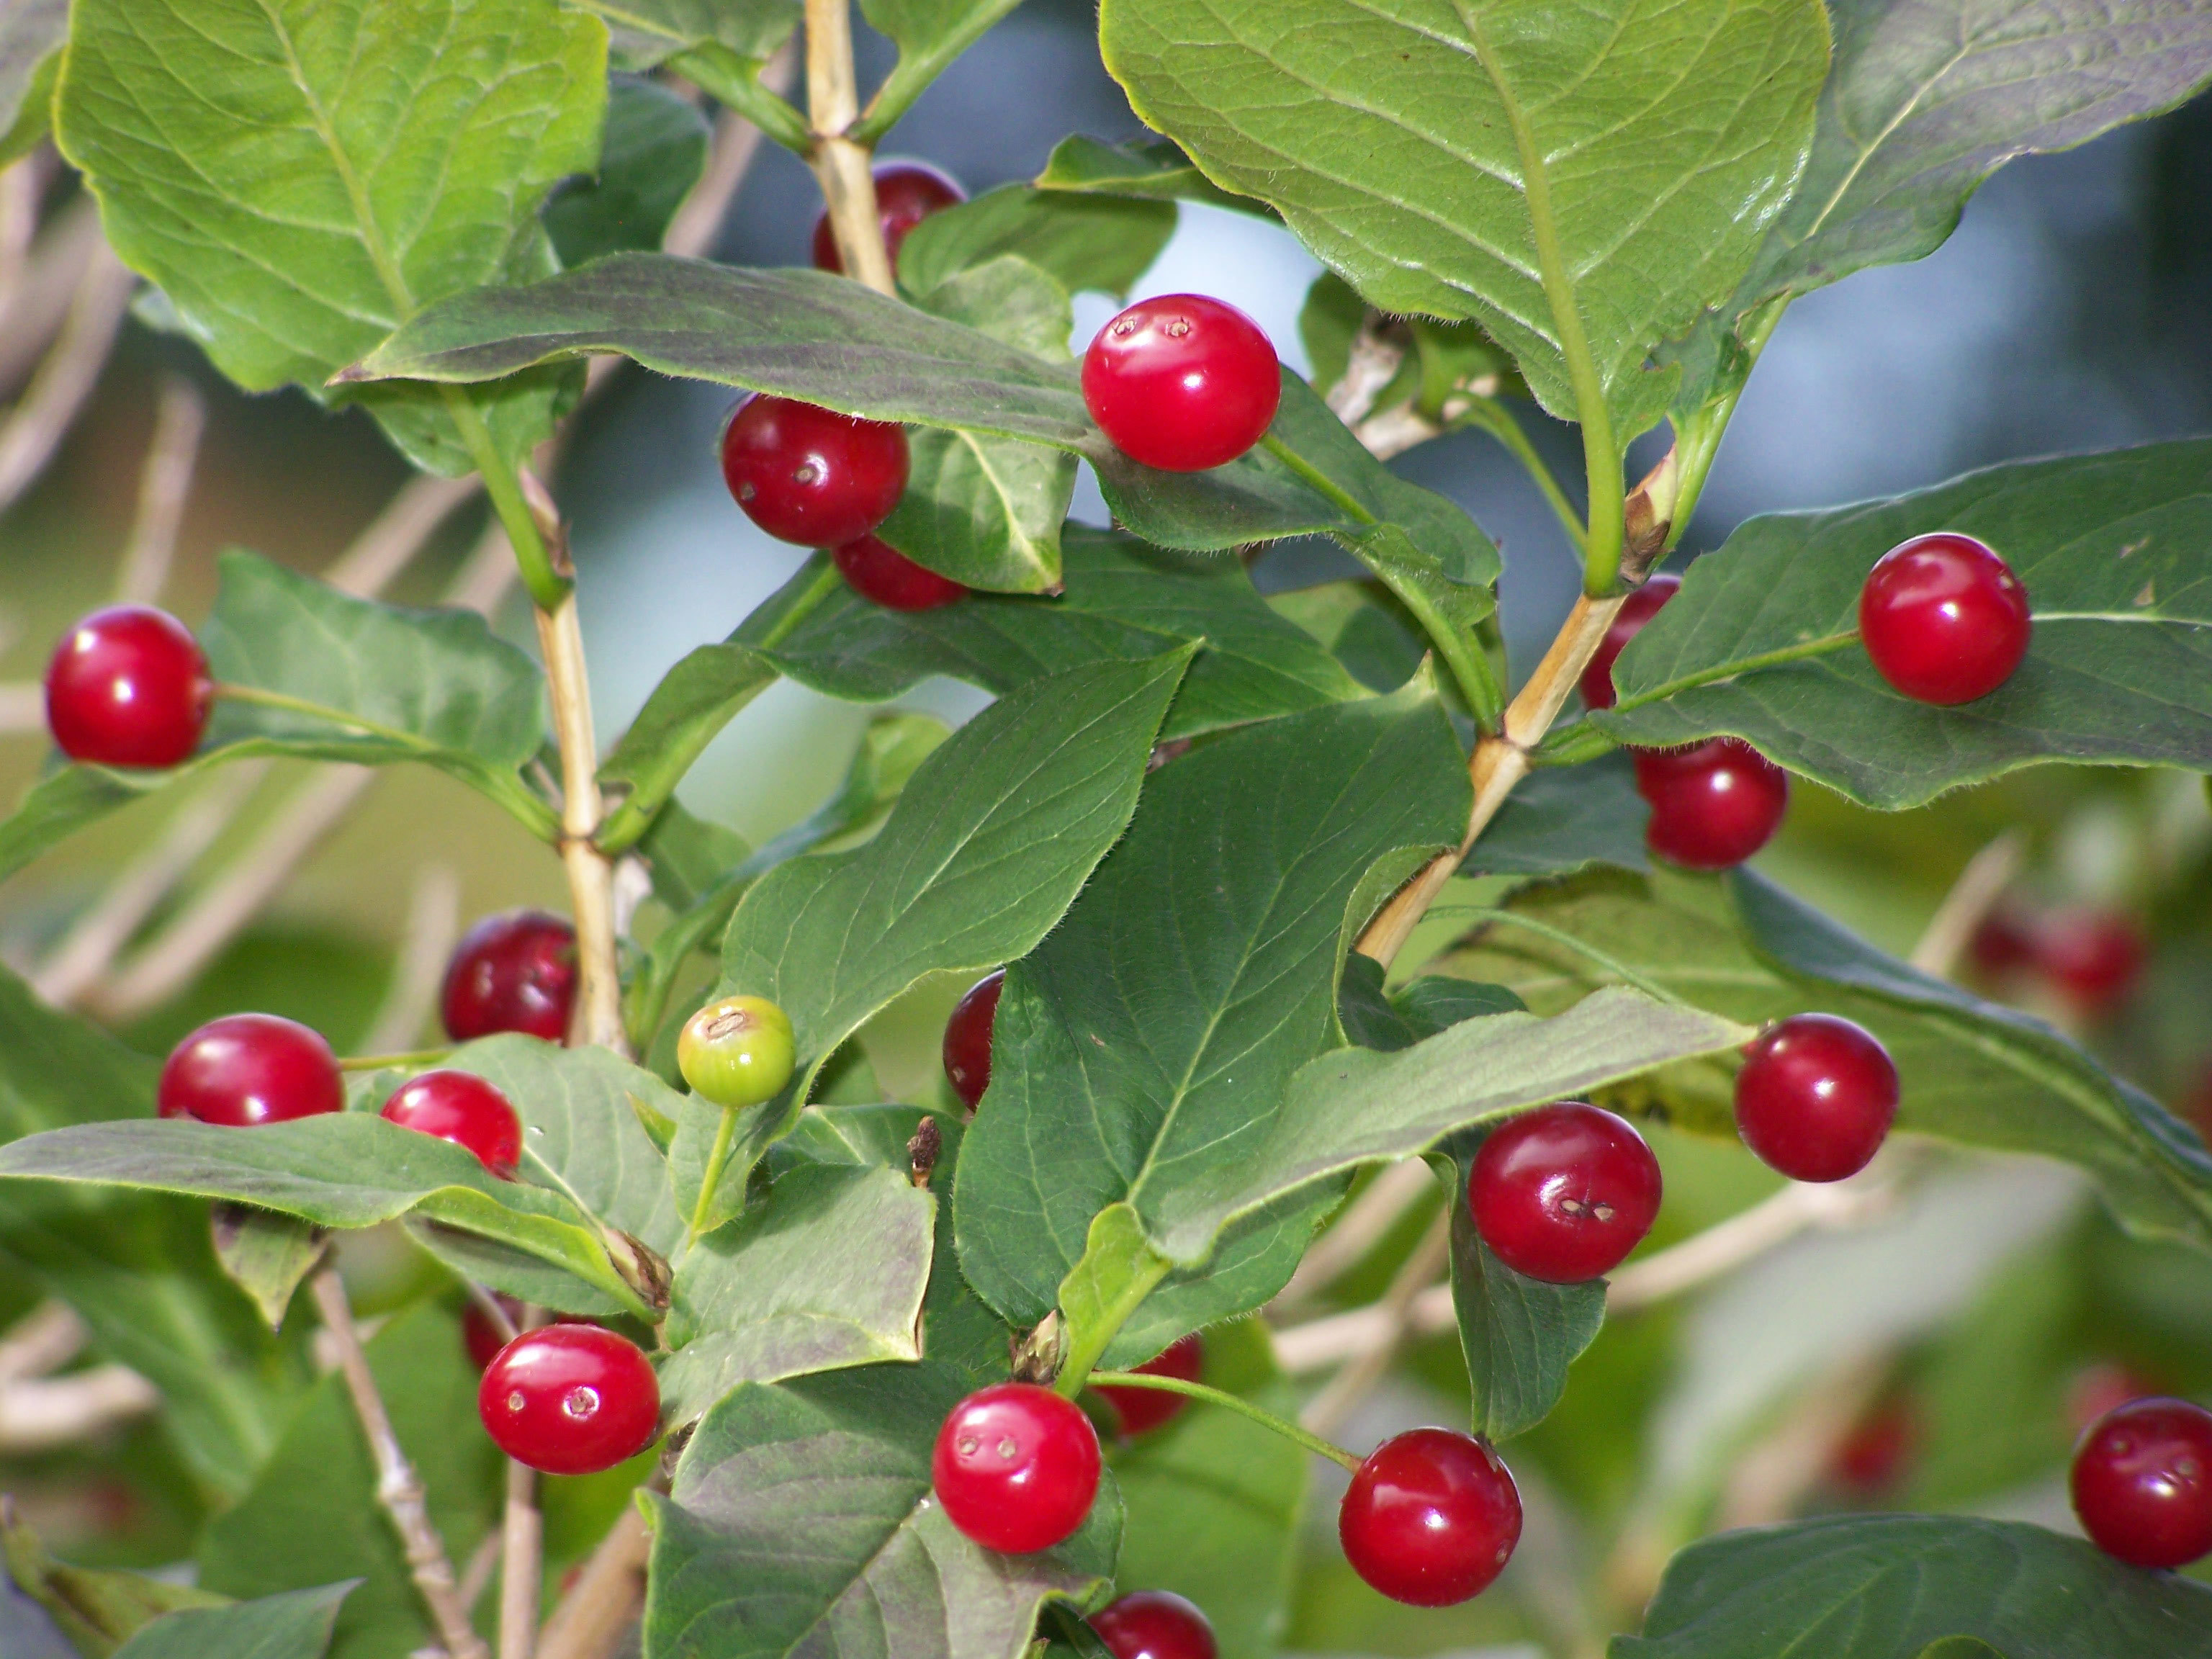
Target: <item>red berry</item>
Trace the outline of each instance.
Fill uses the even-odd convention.
[[[544,1473],[586,1475],[609,1468],[640,1453],[656,1437],[660,1403],[657,1378],[646,1354],[622,1336],[596,1326],[557,1323],[520,1334],[501,1349],[483,1372],[478,1400],[480,1415],[490,1437],[511,1458]]]
[[[47,724],[57,745],[73,760],[118,767],[167,769],[188,758],[197,747],[209,719],[213,690],[205,658],[192,634],[167,613],[146,605],[124,605],[101,610],[82,619],[58,643],[45,680]]]
[[[902,426],[865,420],[790,398],[755,394],[740,403],[722,434],[721,461],[726,485],[736,501],[760,528],[778,539],[806,546],[833,547],[868,536],[890,514],[907,486],[909,453]]]
[[[949,1519],[967,1537],[987,1548],[1022,1554],[1049,1548],[1075,1533],[1090,1510],[1098,1484],[1102,1459],[1091,1422],[1073,1402],[1042,1387],[1011,1382],[988,1388],[964,1398],[948,1415],[937,1437],[933,1462],[933,1486]]]
[[[1005,975],[1004,969],[993,971],[963,994],[948,1018],[942,1043],[943,1066],[957,1097],[972,1113],[988,1088],[990,1076],[993,1030]]]
[[[1121,1596],[1088,1621],[1115,1659],[1216,1659],[1217,1647],[1211,1624],[1194,1603],[1169,1591],[1139,1591]]]
[[[1625,600],[1580,678],[1579,688],[1585,704],[1591,708],[1611,708],[1616,702],[1616,693],[1612,677],[1612,668],[1624,647],[1673,597],[1681,586],[1681,577],[1670,573],[1652,576]]]
[[[2092,1426],[2076,1449],[2070,1474],[2074,1509],[2092,1541],[2111,1556],[2143,1568],[2173,1568],[2212,1553],[2212,1413],[2179,1399],[2154,1398],[2124,1405]]]
[[[848,585],[863,598],[886,609],[904,612],[921,611],[948,605],[967,595],[966,586],[912,561],[874,536],[866,536],[836,547],[832,559]]]
[[[1717,738],[1683,750],[1637,750],[1634,759],[1638,790],[1651,807],[1646,841],[1653,851],[1679,866],[1698,870],[1723,870],[1742,862],[1766,843],[1781,823],[1789,802],[1788,775],[1748,744],[1730,738]]]
[[[1468,1200],[1474,1224],[1486,1246],[1507,1266],[1528,1277],[1553,1283],[1579,1283],[1600,1277],[1619,1264],[1648,1233],[1661,1205],[1662,1179],[1656,1160],[1634,1127],[1612,1113],[1580,1102],[1562,1102],[1523,1113],[1504,1122],[1484,1140],[1469,1176]]]
[[[475,1368],[482,1373],[511,1339],[508,1332],[519,1327],[522,1317],[522,1304],[514,1298],[495,1293],[494,1298],[507,1317],[508,1331],[503,1331],[476,1299],[469,1299],[463,1310],[462,1330],[465,1346]]]
[[[578,972],[574,930],[565,920],[542,912],[525,910],[496,915],[480,921],[463,937],[448,964],[441,991],[442,1022],[450,1038],[463,1042],[501,1032],[519,1032],[557,1043],[565,1038],[574,999]]]
[[[1509,1560],[1521,1534],[1522,1509],[1512,1475],[1490,1447],[1477,1440],[1437,1428],[1421,1428],[1400,1435],[1374,1450],[1354,1474],[1340,1510],[1339,1536],[1347,1560],[1365,1583],[1394,1601],[1420,1607],[1443,1607],[1468,1600],[1489,1586]]]
[[[1142,301],[1121,312],[1099,331],[1086,352],[1080,377],[1085,401],[1092,417],[1116,447],[1145,465],[1173,471],[1199,471],[1233,461],[1257,443],[1275,416],[1280,393],[1279,369],[1272,344],[1255,322],[1233,307],[1202,295],[1174,295]]]
[[[2005,909],[1993,911],[1978,926],[1969,943],[1969,952],[1975,967],[1984,975],[1998,977],[2030,966],[2036,951],[2033,928],[2022,918]]]
[[[1815,1012],[1783,1019],[1748,1046],[1735,1085],[1735,1115],[1741,1138],[1762,1161],[1793,1180],[1820,1182],[1842,1180],[1869,1163],[1892,1127],[1899,1098],[1899,1075],[1886,1049],[1873,1036],[1849,1020]]]
[[[1944,532],[1914,538],[1889,550],[1876,562],[1863,586],[1859,606],[1860,631],[1868,653],[1882,678],[1911,699],[1939,705],[1956,705],[1984,696],[2003,683],[2017,667],[2028,647],[2032,629],[2027,592],[2005,562],[1984,544],[1965,535]]]
[[[401,1086],[384,1104],[380,1115],[397,1125],[454,1143],[476,1155],[491,1174],[501,1179],[513,1179],[522,1154],[522,1126],[517,1111],[504,1093],[481,1077],[454,1070],[434,1070],[422,1073]]]
[[[2084,1012],[2093,1015],[2108,1012],[2126,998],[2140,976],[2148,949],[2141,932],[2128,917],[2109,912],[2076,908],[2049,917],[2033,936],[2034,965]]]
[[[1879,1493],[1895,1486],[1910,1464],[1919,1442],[1918,1421],[1905,1398],[1890,1398],[1856,1424],[1834,1452],[1830,1470],[1838,1483],[1863,1494]]]
[[[1114,1407],[1123,1435],[1134,1436],[1147,1432],[1170,1421],[1188,1404],[1189,1397],[1164,1390],[1137,1388],[1103,1386],[1095,1390]],[[1203,1368],[1204,1350],[1201,1338],[1194,1333],[1182,1338],[1150,1360],[1133,1369],[1139,1374],[1164,1376],[1194,1382],[1200,1379]]]
[[[908,234],[926,216],[968,199],[963,188],[947,174],[935,167],[918,161],[894,161],[877,164],[873,174],[879,222],[892,268],[896,270],[899,250]],[[817,219],[812,235],[812,262],[817,270],[842,274],[843,269],[827,210]]]
[[[156,1089],[159,1115],[231,1127],[254,1127],[343,1110],[343,1083],[332,1051],[320,1035],[297,1022],[269,1014],[248,1013],[220,1018],[195,1030],[170,1054]]]

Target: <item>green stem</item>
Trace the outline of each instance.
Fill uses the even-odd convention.
[[[721,1176],[731,1155],[739,1108],[724,1108],[709,1153],[700,1192],[687,1225],[684,1249],[686,1254],[703,1231]]]
[[[1685,1009],[1694,1006],[1662,986],[1568,933],[1513,911],[1487,907],[1455,905],[1435,908],[1431,915],[1462,915],[1491,921],[1511,923],[1549,939],[1581,956],[1658,1001]]]
[[[1238,1396],[1200,1383],[1143,1373],[1102,1371],[1091,1373],[1089,1382],[1095,1387],[1140,1388],[1175,1393],[1233,1410],[1265,1426],[1309,1451],[1356,1472],[1364,1461],[1352,1453]]]
[[[1490,433],[1519,460],[1540,490],[1566,532],[1578,555],[1585,550],[1587,535],[1583,522],[1552,471],[1513,416],[1494,398],[1474,398],[1455,419],[1458,424],[1474,424]]]
[[[1382,522],[1372,511],[1286,443],[1272,428],[1261,437],[1261,446],[1291,469],[1297,477],[1359,525],[1371,527]]]
[[[406,1052],[372,1055],[338,1057],[337,1066],[341,1072],[368,1072],[384,1069],[415,1069],[432,1066],[451,1055],[454,1048],[447,1047]]]
[[[538,608],[550,614],[558,609],[573,584],[555,569],[551,555],[517,483],[514,471],[500,455],[488,425],[465,388],[450,385],[442,387],[448,411],[484,483],[485,488],[514,550],[522,580]]]
[[[1139,1267],[1129,1274],[1113,1303],[1084,1322],[1083,1334],[1079,1338],[1071,1328],[1068,1348],[1053,1386],[1056,1391],[1071,1399],[1080,1392],[1108,1346],[1153,1289],[1168,1276],[1171,1266],[1164,1257],[1149,1254]]]
[[[1753,656],[1714,665],[1620,700],[1609,712],[1625,713],[1688,690],[1732,678],[1763,668],[1826,654],[1858,642],[1859,631],[1852,629]]]
[[[1738,337],[1748,356],[1728,392],[1676,423],[1677,498],[1665,547],[1673,550],[1690,521],[1750,373],[1790,303],[1786,295],[1768,302],[1739,325]]]

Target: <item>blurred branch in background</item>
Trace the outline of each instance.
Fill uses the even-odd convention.
[[[89,1341],[89,1332],[73,1311],[58,1301],[42,1304],[0,1338],[0,1455],[46,1451],[153,1410],[160,1400],[153,1386],[128,1368],[110,1364],[56,1378],[52,1374],[76,1358]]]
[[[96,206],[88,195],[81,195],[51,216],[27,250],[0,315],[0,392],[14,392],[32,374],[64,323],[96,255],[104,249]],[[33,166],[34,158],[18,163],[15,171]],[[33,200],[45,192],[42,183],[33,190]]]
[[[1934,976],[1950,978],[1978,929],[2024,866],[2028,838],[2019,830],[2008,830],[1984,846],[1970,860],[1926,925],[1911,953],[1911,965]]]
[[[1443,1291],[1449,1322],[1450,1285],[1433,1283],[1445,1271],[1450,1254],[1450,1215],[1448,1210],[1438,1214],[1395,1275],[1382,1298],[1370,1311],[1379,1316],[1374,1336],[1362,1351],[1352,1357],[1300,1414],[1301,1425],[1323,1437],[1332,1435],[1352,1413],[1385,1375],[1405,1340],[1414,1333],[1413,1306],[1421,1297]]]
[[[0,425],[0,511],[13,503],[33,483],[52,458],[96,384],[115,343],[137,279],[101,241],[94,249],[58,337],[40,362],[21,400]]]
[[[206,404],[197,389],[185,378],[173,374],[164,379],[153,436],[142,472],[137,511],[117,585],[118,602],[143,605],[157,603],[165,587],[173,559],[206,420]]]
[[[409,1048],[432,1016],[446,963],[460,931],[461,882],[458,872],[448,865],[434,864],[422,866],[416,873],[400,949],[384,1000],[362,1045],[362,1052],[374,1055]]]

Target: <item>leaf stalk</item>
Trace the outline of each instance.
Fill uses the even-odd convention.
[[[1235,1395],[1197,1382],[1137,1372],[1097,1371],[1089,1376],[1091,1386],[1148,1389],[1173,1393],[1232,1410],[1261,1425],[1305,1449],[1356,1473],[1363,1461],[1354,1454]]]

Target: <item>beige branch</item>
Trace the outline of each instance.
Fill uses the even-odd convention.
[[[531,1659],[536,1641],[542,1588],[542,1554],[543,1517],[538,1506],[536,1472],[525,1464],[509,1459],[506,1478],[506,1504],[501,1534],[502,1539],[498,1659]]]
[[[29,252],[37,233],[41,201],[50,177],[52,152],[41,145],[0,172],[0,318],[4,318],[15,302],[27,267]]]
[[[0,313],[0,390],[15,391],[32,374],[65,324],[95,256],[105,249],[96,206],[89,192],[83,192],[48,219]]]
[[[886,295],[896,292],[888,252],[881,229],[869,148],[844,136],[859,114],[848,0],[805,0],[805,41],[810,127],[815,137],[813,166],[828,208],[831,226],[845,273]]]
[[[1937,977],[1950,977],[1976,932],[2021,869],[2027,853],[2027,836],[2016,828],[2002,833],[1975,854],[1942,901],[1909,957],[1912,966]]]
[[[1419,1158],[1409,1158],[1386,1167],[1309,1249],[1290,1282],[1276,1297],[1270,1311],[1290,1310],[1313,1298],[1363,1261],[1412,1206],[1436,1192],[1436,1183],[1425,1164]]]
[[[20,734],[44,732],[46,724],[45,696],[42,685],[37,683],[0,684],[0,733]]]
[[[194,386],[181,376],[171,375],[164,380],[154,431],[142,471],[137,513],[118,575],[116,595],[121,603],[149,605],[156,603],[166,586],[173,559],[206,420],[206,404]]]
[[[458,479],[427,476],[417,477],[398,490],[377,516],[323,574],[323,580],[338,590],[361,597],[373,597],[381,592],[417,555],[447,515],[480,493],[481,482],[473,477]]]
[[[410,1049],[433,1014],[447,961],[459,933],[461,878],[450,865],[425,865],[416,874],[400,948],[384,1000],[360,1049],[371,1055]]]
[[[0,1385],[45,1376],[73,1360],[90,1341],[88,1328],[70,1306],[56,1299],[42,1303],[0,1336]]]
[[[1413,1306],[1422,1296],[1441,1289],[1449,1298],[1449,1286],[1432,1285],[1437,1275],[1444,1271],[1449,1258],[1450,1213],[1441,1212],[1395,1276],[1375,1310],[1380,1316],[1376,1340],[1345,1365],[1299,1416],[1303,1427],[1324,1437],[1334,1433],[1381,1380],[1408,1334],[1415,1329]]]
[[[137,278],[102,243],[94,254],[60,332],[38,368],[20,402],[0,427],[0,509],[14,502],[43,471],[99,379],[116,338]]]
[[[580,1576],[544,1628],[535,1659],[607,1659],[642,1601],[652,1538],[642,1516],[634,1506],[626,1510],[586,1562]]]
[[[155,1410],[161,1401],[158,1391],[139,1374],[119,1364],[106,1364],[59,1377],[26,1378],[0,1385],[0,1455],[22,1455],[70,1444]]]

